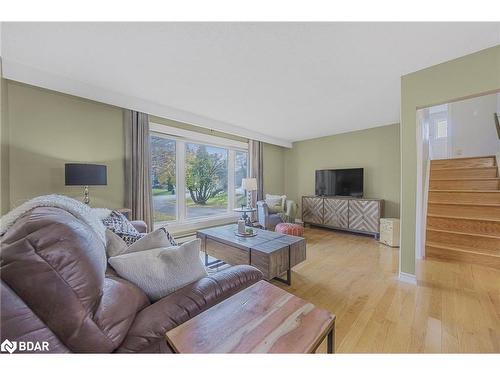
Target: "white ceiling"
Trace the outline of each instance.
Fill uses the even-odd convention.
[[[2,29],[2,52],[5,77],[77,95],[245,136],[256,134],[255,138],[286,146],[294,141],[399,122],[400,100],[400,77],[405,74],[489,47],[500,44],[500,23],[4,23]]]

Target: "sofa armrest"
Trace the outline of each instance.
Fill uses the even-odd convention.
[[[297,214],[298,206],[293,200],[287,200],[286,203],[286,215],[290,218],[292,222],[295,220]]]
[[[267,228],[269,212],[268,204],[264,201],[258,201],[256,202],[257,212],[257,219],[259,223],[263,228]]]
[[[241,265],[231,267],[209,276],[205,277],[170,294],[144,309],[138,313],[125,339],[117,351],[125,353],[155,351],[159,350],[172,351],[169,347],[161,344],[165,339],[165,333],[225,299],[246,288],[262,279],[262,273],[257,269],[248,265]]]
[[[140,220],[133,220],[135,221],[131,221],[131,223],[134,227],[139,233],[147,233],[147,225],[144,221]]]

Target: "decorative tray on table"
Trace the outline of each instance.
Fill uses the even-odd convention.
[[[247,232],[243,234],[238,232],[236,229],[234,232],[236,236],[241,237],[253,237],[257,235],[257,232],[254,230],[253,229],[251,233]]]

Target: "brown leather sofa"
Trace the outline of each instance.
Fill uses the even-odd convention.
[[[261,279],[261,272],[250,266],[235,266],[192,283],[154,303],[150,302],[144,293],[133,284],[117,276],[113,270],[105,267],[96,254],[105,250],[104,246],[88,226],[67,212],[57,208],[41,207],[33,210],[21,217],[1,239],[0,267],[1,279],[1,312],[0,341],[48,342],[50,353],[74,352],[79,353],[172,353],[164,338],[166,332]]]

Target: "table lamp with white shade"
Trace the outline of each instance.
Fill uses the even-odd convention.
[[[247,207],[252,207],[252,191],[256,191],[257,189],[257,182],[256,178],[246,178],[242,179],[242,188],[246,190],[247,194]]]

